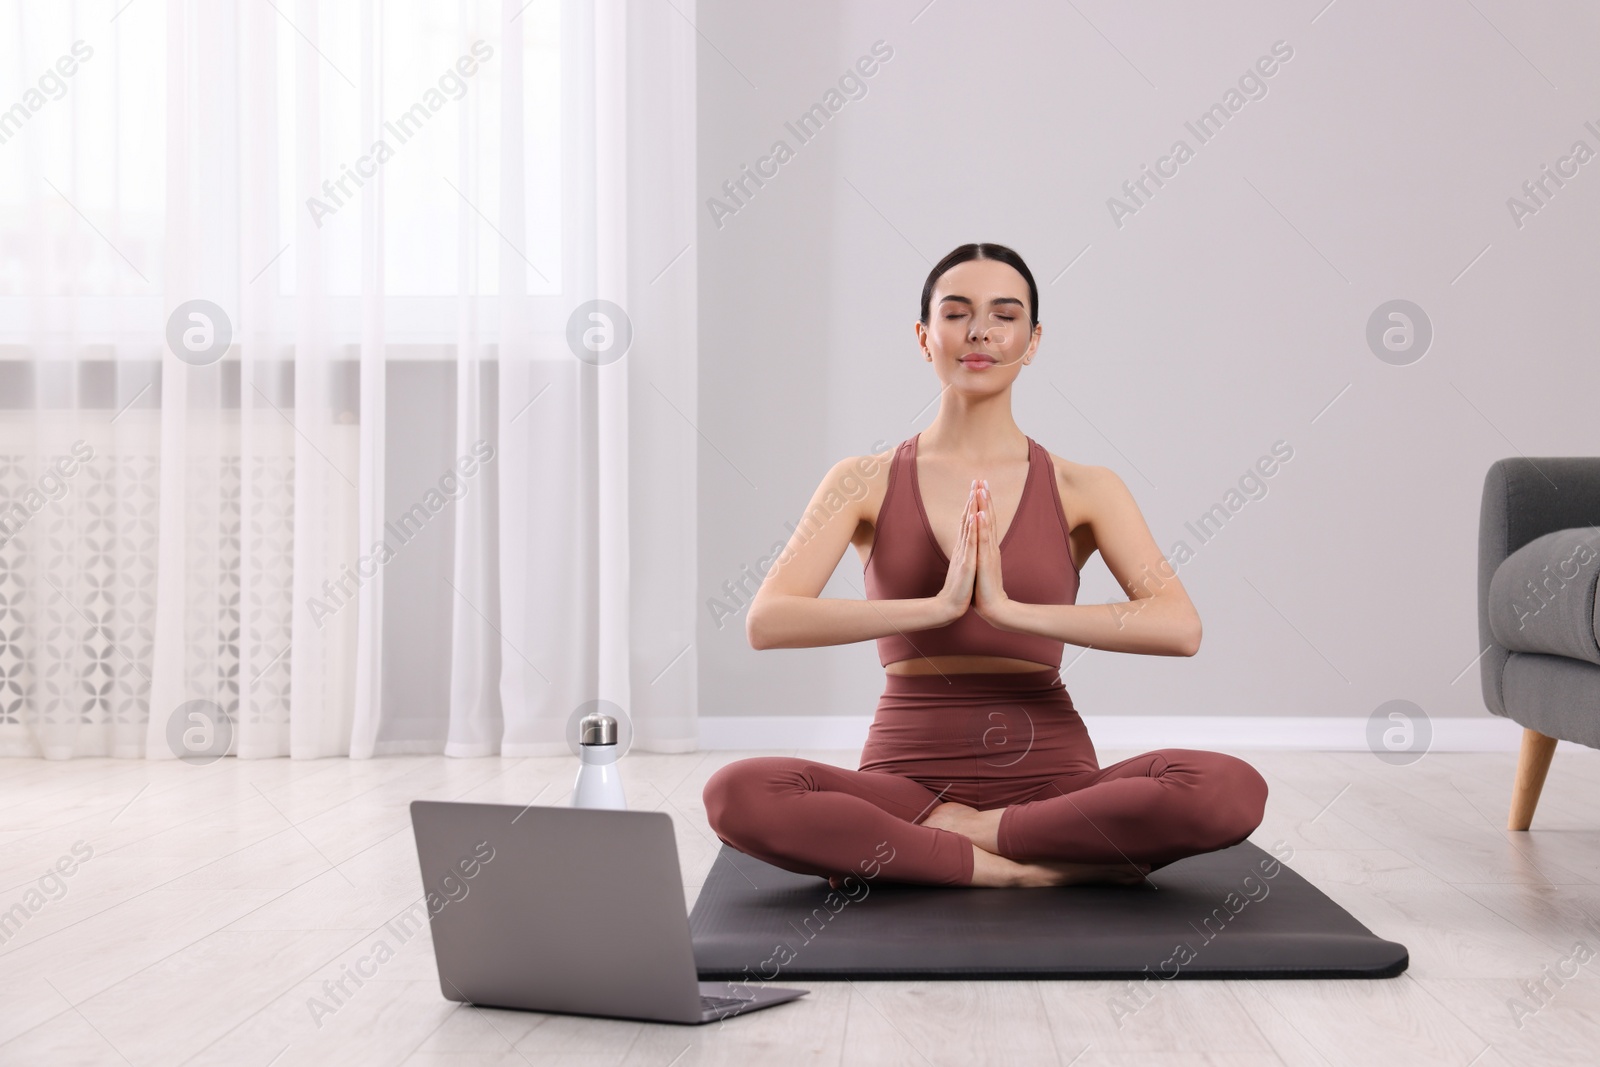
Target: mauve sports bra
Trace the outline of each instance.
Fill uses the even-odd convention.
[[[1073,561],[1062,506],[1049,454],[1029,436],[1029,466],[1017,511],[1000,543],[1002,578],[1008,597],[1025,603],[1075,604],[1080,575]],[[886,492],[877,520],[873,545],[863,572],[868,600],[935,597],[944,584],[950,563],[934,537],[920,493],[916,469],[918,434],[898,445],[891,467]],[[881,664],[937,655],[966,654],[1017,658],[1060,667],[1064,644],[1041,636],[1002,631],[985,622],[971,606],[961,617],[946,626],[884,636],[877,639]]]

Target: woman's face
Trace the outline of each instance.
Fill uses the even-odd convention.
[[[1017,377],[1024,360],[1032,357],[1042,331],[1042,323],[1029,330],[1028,290],[1025,279],[1012,266],[996,260],[974,259],[951,267],[936,281],[930,299],[928,324],[915,323],[919,344],[944,384],[965,391],[992,392],[1006,387]]]

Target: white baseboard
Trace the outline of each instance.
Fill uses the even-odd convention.
[[[1096,749],[1144,751],[1161,748],[1234,749],[1288,749],[1342,751],[1369,750],[1366,717],[1172,716],[1118,716],[1082,715]],[[871,716],[702,716],[699,720],[699,747],[710,750],[806,749],[839,750],[859,748],[865,743]],[[1428,752],[1515,752],[1519,747],[1523,728],[1509,719],[1498,717],[1431,718],[1432,737]]]

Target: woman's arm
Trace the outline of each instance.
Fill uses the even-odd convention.
[[[747,621],[747,636],[753,649],[812,647],[872,640],[894,633],[906,633],[942,626],[953,621],[937,597],[921,599],[881,600],[822,598],[800,594],[775,594],[767,598],[758,623],[754,603]]]
[[[873,496],[866,478],[872,478],[888,457],[870,455],[842,460],[831,469],[816,490],[783,553],[765,577],[749,607],[746,622],[747,639],[754,649],[809,647],[850,643],[946,625],[965,612],[965,604],[957,611],[944,592],[929,598],[890,600],[818,598],[864,519],[864,503]]]
[[[1084,503],[1097,548],[1129,598],[1128,603],[1065,605],[1024,603],[1006,598],[987,613],[988,622],[1000,629],[1039,635],[1066,643],[1112,651],[1161,655],[1192,656],[1198,651],[1202,634],[1201,619],[1172,567],[1161,554],[1138,507],[1122,479],[1110,468],[1095,467],[1088,492],[1081,490],[1073,496]]]

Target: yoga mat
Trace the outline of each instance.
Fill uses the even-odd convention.
[[[1409,962],[1405,946],[1379,938],[1322,892],[1265,850],[1248,842],[1177,861],[1148,875],[1150,885],[1007,888],[925,886],[858,877],[846,890],[833,890],[824,878],[788,872],[723,845],[689,917],[700,980],[768,981],[874,979],[1060,978],[1064,979],[1385,978],[1402,974]]]

